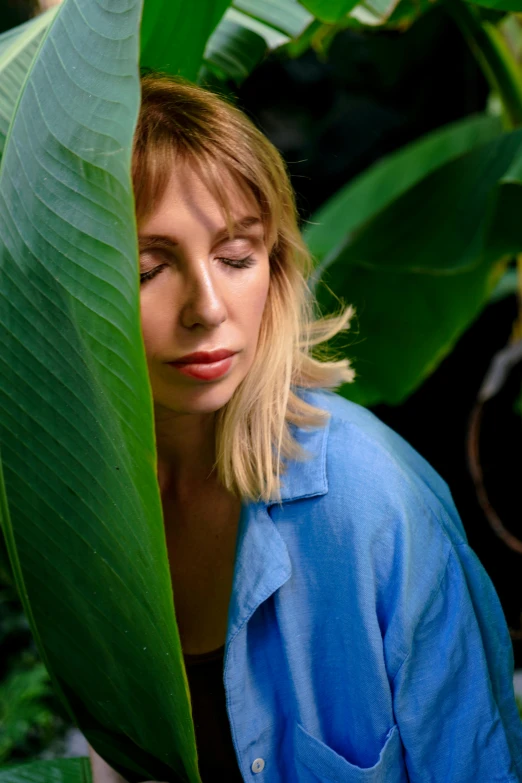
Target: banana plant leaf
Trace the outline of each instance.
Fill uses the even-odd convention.
[[[385,25],[387,29],[398,29],[402,32],[407,31],[412,24],[421,16],[433,7],[433,2],[430,0],[400,0],[386,20]],[[356,8],[353,13],[356,13]]]
[[[295,0],[278,0],[272,3],[265,0],[234,0],[207,43],[204,54],[202,67],[197,80],[202,84],[211,81],[213,76],[221,80],[232,80],[236,85],[240,85],[267,53],[298,38],[314,20],[314,16]]]
[[[256,32],[225,17],[214,32],[207,44],[202,64],[198,74],[198,82],[203,85],[211,84],[214,77],[222,81],[232,80],[237,86],[241,84],[264,57],[268,49],[266,40]],[[280,34],[284,42],[288,39]]]
[[[31,24],[35,20],[31,20],[12,28],[8,29],[0,34],[0,56],[4,49],[11,44],[11,42],[24,30],[22,29]]]
[[[325,25],[331,29],[323,31],[323,37],[327,40],[332,40],[338,30],[348,28],[354,29],[369,28],[384,28],[388,30],[397,30],[402,33],[408,30],[411,25],[426,12],[433,8],[433,0],[394,0],[390,3],[382,2],[374,3],[369,0],[365,0],[353,5],[352,9],[344,16],[338,19],[334,24]]]
[[[348,19],[352,18],[358,22],[363,26],[369,27],[384,26],[393,15],[399,4],[399,0],[363,0],[363,2],[356,4],[348,14]],[[424,0],[420,0],[419,6]]]
[[[138,0],[65,0],[47,27],[14,106],[0,169],[0,518],[20,598],[55,691],[70,716],[96,751],[131,783],[146,779],[200,781],[188,687],[180,645],[157,479],[152,404],[139,318],[139,289],[136,230],[130,172],[131,145],[139,104],[139,64],[148,65],[156,28],[178,21],[182,0],[145,0],[143,18],[148,24],[140,60],[140,22],[143,4]],[[217,16],[216,3],[184,4],[184,25],[171,28],[171,45],[180,63],[194,63],[191,46],[201,53]],[[194,18],[194,40],[185,32]]]
[[[230,35],[227,35],[227,23],[222,17],[229,4],[229,0],[205,0],[205,7],[200,15],[185,13],[182,2],[167,3],[156,0],[147,0],[144,5],[141,29],[141,64],[154,69],[181,75],[194,81],[200,69],[204,51],[218,23],[225,22],[224,34],[217,38],[222,41],[225,60]],[[58,6],[54,6],[27,22],[0,35],[0,158],[2,153],[14,109],[22,86],[37,51],[58,10]],[[281,36],[283,43],[288,37],[258,22],[265,33]],[[236,11],[241,19],[241,33],[250,23],[250,18]],[[251,59],[251,54],[243,49],[243,57]]]
[[[490,9],[500,10],[508,12],[518,13],[522,12],[522,0],[474,0],[473,4],[481,6]]]
[[[302,4],[317,18],[324,23],[335,24],[351,11],[357,3],[357,0],[302,0]]]
[[[86,756],[77,758],[55,759],[5,765],[0,768],[0,783],[92,783],[90,760]]]
[[[142,64],[152,68],[174,74],[180,74],[195,82],[201,64],[202,56],[209,37],[220,21],[231,0],[207,0],[189,5],[179,0],[171,2],[151,2],[145,0],[143,8],[143,17],[141,27],[141,36]]]
[[[245,14],[286,34],[291,38],[297,37],[312,20],[314,16],[308,12],[298,0],[233,0],[233,7]]]
[[[310,282],[323,314],[338,309],[339,303],[332,293],[355,306],[358,314],[351,331],[333,341],[335,348],[352,358],[358,376],[355,383],[341,387],[340,392],[348,398],[367,406],[379,403],[400,404],[430,375],[481,311],[504,270],[511,255],[522,248],[522,236],[520,228],[522,131],[504,134],[499,119],[479,116],[442,128],[381,161],[343,188],[312,217],[304,235],[317,264]]]
[[[57,11],[56,6],[30,21],[0,36],[0,159],[4,148],[5,140],[19,93],[37,50],[49,26]]]

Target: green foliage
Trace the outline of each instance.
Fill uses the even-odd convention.
[[[41,747],[47,746],[56,733],[56,723],[54,713],[44,704],[44,699],[51,694],[50,681],[44,666],[41,662],[24,660],[26,668],[13,670],[0,685],[0,721],[2,725],[2,733],[0,737],[0,764],[9,760],[14,750],[26,757],[34,756],[34,736],[38,738]]]
[[[143,12],[140,32],[141,52],[141,64],[153,69],[181,75],[192,80],[196,79],[207,40],[221,19],[225,11],[230,4],[230,0],[208,0],[188,13],[188,6],[180,0],[149,0],[143,3]]]
[[[513,13],[520,13],[522,10],[522,4],[521,0],[475,0],[475,5],[482,6],[485,8],[498,11],[505,11]]]
[[[52,690],[48,673],[41,661],[20,602],[12,585],[0,583],[0,727],[0,766],[36,757],[54,741],[63,736],[64,731],[70,726]]]
[[[313,277],[314,293],[324,314],[336,309],[337,297],[356,306],[358,318],[349,350],[358,374],[356,382],[342,387],[343,395],[363,405],[380,403],[399,404],[429,375],[484,306],[505,265],[495,263],[515,249],[508,232],[493,219],[498,213],[513,220],[518,208],[518,194],[514,187],[506,201],[498,184],[520,154],[522,131],[503,135],[498,119],[479,116],[455,123],[413,143],[386,158],[349,183],[312,216],[304,235],[318,265]],[[343,353],[346,335],[332,342]],[[489,222],[489,232],[477,229]]]
[[[336,23],[352,10],[357,4],[357,0],[302,0],[304,6],[318,19],[323,22],[330,23]]]
[[[199,82],[206,85],[230,80],[239,86],[268,52],[290,43],[304,34],[315,18],[295,0],[277,0],[270,2],[263,0],[234,0],[206,44],[198,78]]]
[[[35,761],[23,764],[6,765],[0,769],[0,783],[93,783],[89,758],[77,758],[56,759],[43,761]]]

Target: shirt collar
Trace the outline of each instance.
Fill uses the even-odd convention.
[[[287,546],[268,509],[273,506],[279,507],[277,501],[242,502],[237,539],[232,593],[229,606],[226,646],[252,615],[256,608],[288,580],[293,572]],[[326,494],[328,490],[326,467],[327,444],[330,424],[329,419],[324,426],[307,430],[292,424],[289,425],[293,437],[309,454],[308,460],[285,460],[286,470],[281,476],[281,508],[287,502]],[[303,524],[307,520],[303,513]]]
[[[289,425],[293,438],[310,454],[306,461],[295,460],[285,461],[286,471],[281,477],[281,500],[286,502],[302,498],[325,494],[328,490],[328,484],[326,470],[326,458],[330,418],[324,426],[307,430],[292,424]],[[272,501],[268,505],[273,505]]]

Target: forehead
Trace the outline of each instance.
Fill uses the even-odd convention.
[[[176,161],[170,168],[165,177],[165,183],[161,193],[157,195],[154,206],[149,214],[140,224],[140,228],[157,229],[166,222],[174,224],[186,221],[195,221],[208,228],[209,231],[216,231],[226,224],[228,211],[231,222],[239,220],[248,214],[260,218],[260,211],[258,203],[246,186],[242,186],[224,167],[216,169],[208,174],[201,173],[187,161]]]

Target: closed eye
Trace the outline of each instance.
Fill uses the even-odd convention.
[[[242,259],[219,258],[219,260],[225,262],[226,264],[235,268],[244,268],[252,266],[256,262],[252,256],[248,256]]]
[[[163,264],[151,270],[140,274],[140,283],[150,280],[158,274],[167,264]]]
[[[234,268],[247,268],[251,266],[256,262],[253,256],[248,256],[242,259],[234,259],[219,257],[218,260],[222,261],[228,266]],[[165,264],[162,264],[149,271],[140,273],[140,283],[142,283],[152,279],[164,268],[169,265]]]

